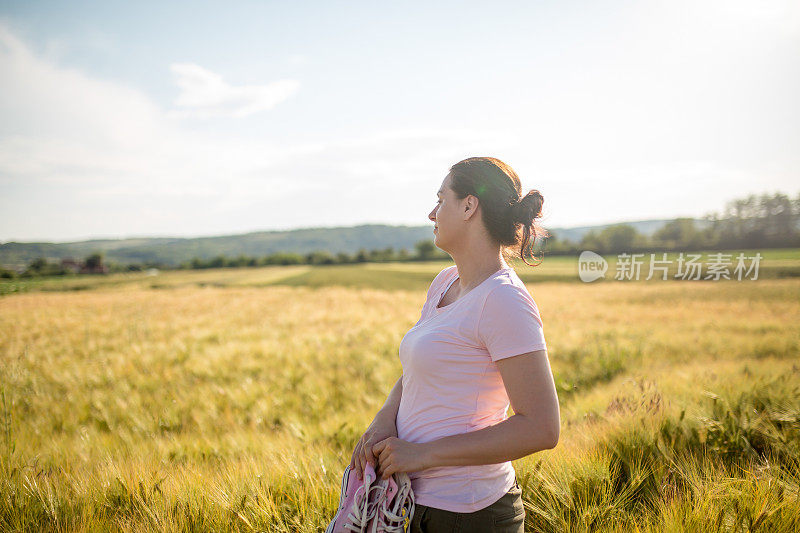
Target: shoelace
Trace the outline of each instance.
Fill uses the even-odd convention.
[[[387,508],[385,497],[380,500],[381,504],[376,512],[380,512],[385,519],[381,525],[380,532],[391,533],[401,533],[405,532],[405,519],[408,518],[409,522],[412,520],[415,507],[413,495],[410,493],[411,489],[410,484],[404,484],[398,487],[398,492],[395,496],[394,502],[402,502],[397,513]]]
[[[364,532],[369,520],[374,516],[377,511],[377,507],[374,503],[369,501],[370,492],[374,489],[380,489],[379,485],[373,485],[368,488],[366,494],[363,490],[364,486],[362,484],[356,491],[353,505],[349,513],[347,522],[343,525],[344,529],[360,533]]]

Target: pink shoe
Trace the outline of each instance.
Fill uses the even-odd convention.
[[[359,482],[356,471],[348,465],[345,470],[343,476],[339,507],[334,518],[327,528],[325,533],[349,533],[356,532],[367,533],[367,528],[376,511],[375,498],[373,494],[379,490],[378,485],[374,483],[377,477],[373,467],[367,462],[363,474],[363,482]]]
[[[406,473],[399,472],[392,475],[386,480],[376,480],[379,491],[375,493],[376,505],[376,511],[374,517],[369,525],[368,533],[401,533],[406,531],[410,526],[414,511],[415,504],[410,479]]]

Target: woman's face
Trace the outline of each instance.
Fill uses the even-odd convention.
[[[429,213],[428,218],[435,223],[434,236],[434,243],[438,246],[443,249],[440,245],[449,240],[454,236],[454,232],[459,230],[461,220],[458,219],[458,210],[459,202],[455,197],[454,191],[449,186],[451,177],[449,173],[445,178],[437,194],[437,203],[435,208]]]

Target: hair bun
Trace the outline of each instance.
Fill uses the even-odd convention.
[[[515,222],[529,225],[537,218],[541,217],[541,211],[544,198],[538,190],[531,190],[514,205]]]

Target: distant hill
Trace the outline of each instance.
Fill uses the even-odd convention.
[[[0,244],[0,265],[9,268],[20,268],[39,256],[54,261],[69,257],[82,259],[94,252],[103,252],[106,260],[123,264],[153,262],[176,266],[195,257],[209,259],[219,255],[234,257],[241,255],[262,256],[277,252],[307,253],[317,251],[356,253],[361,249],[371,250],[392,247],[396,250],[405,249],[412,253],[416,242],[426,239],[433,239],[432,226],[398,226],[375,224],[347,227],[323,227],[288,230],[252,232],[244,234],[189,238],[142,237],[138,238],[91,240],[68,242],[9,242]],[[577,243],[585,233],[621,223],[567,228],[546,228],[560,240],[568,239]],[[649,235],[672,219],[623,222],[633,226],[641,233]],[[706,221],[694,220],[699,227]]]

